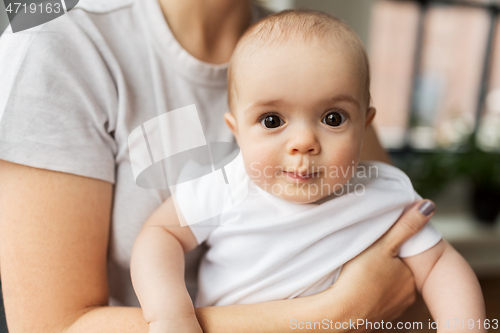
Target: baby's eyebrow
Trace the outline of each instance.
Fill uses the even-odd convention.
[[[280,107],[286,105],[286,102],[282,99],[273,99],[275,100],[260,101],[256,101],[248,108],[244,111],[247,112],[258,107]],[[341,94],[325,100],[326,102],[331,103],[345,102],[350,103],[354,105],[359,109],[361,106],[358,100],[352,96],[347,94]]]
[[[353,97],[349,95],[341,94],[343,95],[338,95],[332,98],[330,101],[335,103],[336,102],[346,102],[351,103],[360,108],[360,104],[358,100]]]
[[[274,100],[262,101],[258,101],[254,103],[248,108],[244,111],[248,111],[254,108],[259,107],[277,107],[282,106],[286,103],[281,99],[276,99]]]

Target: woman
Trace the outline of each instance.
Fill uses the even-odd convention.
[[[0,166],[0,200],[1,274],[7,320],[10,332],[147,332],[148,328],[138,304],[130,282],[129,261],[133,242],[145,220],[168,195],[168,191],[140,189],[134,182],[128,151],[127,138],[131,131],[160,114],[187,105],[196,104],[207,142],[231,142],[231,134],[224,125],[222,115],[226,110],[226,64],[239,38],[248,26],[266,14],[246,1],[226,0],[107,0],[82,0],[79,6],[60,18],[21,34],[5,33],[0,40]],[[377,243],[346,266],[336,284],[323,293],[303,298],[259,304],[201,308],[197,309],[197,316],[205,332],[280,332],[290,329],[290,319],[299,322],[330,320],[341,323],[360,318],[376,321],[393,319],[412,303],[415,295],[411,274],[396,256],[400,245],[424,225],[433,211],[425,210],[426,217],[418,211],[420,206],[430,206],[425,202],[416,205]],[[386,158],[372,129],[365,141],[363,159],[382,159]],[[187,280],[195,278],[196,256],[187,259]]]

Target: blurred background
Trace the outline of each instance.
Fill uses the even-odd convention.
[[[423,196],[434,200],[438,207],[433,222],[445,237],[466,259],[478,275],[486,301],[487,319],[500,319],[500,26],[500,0],[262,0],[258,2],[275,11],[291,8],[308,8],[327,12],[346,21],[360,36],[369,53],[372,73],[372,103],[377,109],[375,126],[383,145],[390,153],[395,165],[401,168],[410,176],[417,191]],[[424,331],[430,315],[420,298],[400,320],[424,322]],[[0,33],[8,24],[3,1],[0,1]],[[0,321],[0,332],[6,332],[5,323]]]

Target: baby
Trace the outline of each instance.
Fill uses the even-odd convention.
[[[205,177],[181,185],[147,221],[134,245],[131,266],[133,284],[151,332],[201,332],[184,280],[184,254],[205,241],[209,248],[200,266],[199,289],[194,305],[201,306],[252,303],[311,295],[326,289],[336,281],[342,265],[366,249],[390,228],[404,210],[419,198],[405,174],[392,166],[378,162],[359,162],[364,131],[374,118],[375,110],[370,104],[368,59],[361,41],[348,26],[327,14],[292,10],[269,16],[248,30],[239,42],[230,63],[228,77],[228,94],[230,113],[225,114],[225,121],[233,133],[240,148],[239,154],[216,173],[228,184],[225,191],[214,193],[213,178]],[[465,260],[429,225],[403,245],[400,255],[413,273],[417,288],[422,294],[434,319],[439,319],[438,332],[446,331],[443,322],[458,318],[460,323],[485,318],[484,304],[477,279]],[[222,213],[204,221],[195,218],[204,209],[210,209],[218,205]],[[460,325],[449,329],[461,331],[466,330]]]

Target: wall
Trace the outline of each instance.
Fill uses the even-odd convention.
[[[376,0],[294,0],[294,6],[297,8],[304,8],[323,11],[342,19],[357,33],[365,45],[365,46],[369,51],[369,35],[371,11],[372,7]]]

